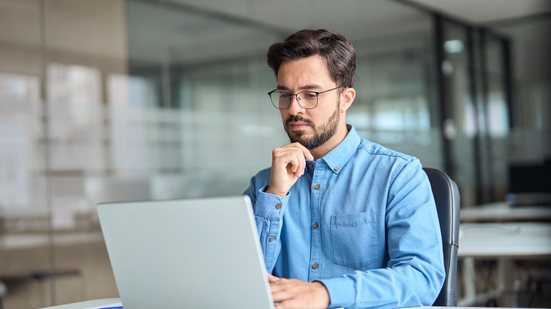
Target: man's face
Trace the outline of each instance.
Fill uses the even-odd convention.
[[[298,142],[310,150],[317,148],[325,143],[334,136],[341,119],[340,106],[340,93],[338,89],[318,95],[319,96],[317,108],[311,109],[304,109],[297,102],[294,96],[288,109],[280,109],[280,111],[284,127],[292,143],[293,142]],[[305,58],[283,62],[280,67],[277,75],[278,83],[278,89],[291,93],[296,93],[302,91],[314,91],[321,92],[338,86],[331,80],[327,66],[321,56],[316,55]]]

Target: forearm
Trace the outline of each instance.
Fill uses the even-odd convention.
[[[427,263],[412,260],[409,264],[401,265],[396,267],[359,271],[339,277],[319,280],[323,283],[329,292],[331,307],[374,308],[372,307],[383,308],[413,307],[424,305],[431,305],[441,289],[442,278],[439,270]]]

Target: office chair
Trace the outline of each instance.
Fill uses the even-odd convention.
[[[431,184],[439,219],[443,245],[444,261],[446,276],[443,286],[433,306],[457,306],[457,256],[458,252],[459,218],[460,198],[458,188],[455,182],[446,174],[439,170],[431,168],[422,168],[426,173]]]
[[[7,292],[7,289],[5,285],[1,280],[0,282],[0,309],[2,309],[4,308],[3,304],[3,300]]]

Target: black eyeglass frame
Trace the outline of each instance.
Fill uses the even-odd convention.
[[[319,102],[319,95],[325,93],[344,87],[344,84],[327,90],[321,91],[310,91],[308,90],[302,91],[295,93],[288,93],[283,91],[279,89],[275,89],[267,93],[273,106],[277,109],[285,109],[289,108],[293,100],[292,98],[294,95],[297,99],[297,102],[301,108],[306,109],[313,109],[317,107]],[[288,107],[279,107],[279,104],[276,105],[273,100],[271,95],[276,92],[278,92],[278,91],[282,93],[287,93],[289,96],[289,102],[287,106]],[[299,95],[303,93],[315,93],[316,95],[316,102],[315,106],[311,107],[306,107],[301,104],[301,99]]]

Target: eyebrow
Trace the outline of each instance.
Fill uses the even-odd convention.
[[[305,85],[298,88],[300,90],[298,91],[311,90],[317,90],[321,89],[321,86],[316,84],[307,84],[309,85]],[[278,85],[277,88],[278,90],[282,90],[289,91],[290,89],[283,85]]]

